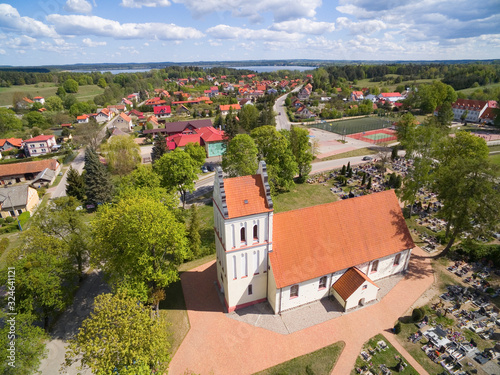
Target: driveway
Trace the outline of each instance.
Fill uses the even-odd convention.
[[[344,341],[346,346],[334,370],[334,374],[349,374],[364,343],[370,338],[379,333],[385,333],[394,342],[392,334],[388,334],[397,319],[405,314],[415,301],[430,287],[434,280],[433,271],[426,253],[417,248],[413,253],[408,274],[378,303],[359,310],[308,328],[288,334],[281,334],[232,319],[224,314],[214,285],[215,277],[215,262],[211,262],[183,274],[181,278],[191,328],[175,355],[170,365],[169,374],[183,374],[188,370],[200,374],[251,374],[291,359],[319,349],[339,341]],[[402,354],[420,374],[427,374],[406,351],[398,347]]]

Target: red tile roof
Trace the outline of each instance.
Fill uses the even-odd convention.
[[[390,190],[340,201],[281,213],[274,215],[273,244],[273,251],[270,255],[271,263],[278,289],[348,268],[411,248],[415,246],[403,217],[399,203],[394,191]]]
[[[170,114],[171,112],[171,107],[167,105],[163,106],[158,106],[154,107],[154,113],[155,115],[160,114]]]
[[[195,133],[199,134],[205,143],[223,141],[224,139],[224,131],[219,130],[212,127],[203,127],[205,128],[195,129]]]
[[[130,122],[131,120],[131,118],[124,113],[122,113],[124,112],[120,113],[119,117],[123,118],[126,122]]]
[[[221,111],[229,111],[231,109],[236,110],[240,110],[241,108],[242,107],[238,104],[230,104],[228,105],[220,105],[219,107]]]
[[[20,138],[10,138],[6,139],[0,139],[0,147],[3,147],[5,144],[7,142],[13,146],[17,147],[21,147],[22,145],[23,140]]]
[[[394,92],[390,93],[381,93],[381,96],[385,98],[394,97],[399,97],[402,95],[398,92]]]
[[[35,137],[34,137],[25,141],[25,143],[35,142],[46,141],[50,139],[55,139],[54,135],[40,135]]]
[[[45,169],[48,168],[52,170],[57,170],[59,163],[54,159],[44,159],[44,160],[25,162],[6,164],[0,165],[0,178],[18,175],[32,174],[36,175]]]
[[[84,120],[88,118],[89,118],[89,116],[85,114],[84,114],[80,116],[76,116],[78,117],[75,119],[80,120]]]
[[[226,195],[226,202],[228,210],[228,218],[232,218],[272,211],[272,209],[268,209],[264,186],[260,175],[253,175],[251,176],[246,176],[224,179],[224,187]]]
[[[168,138],[169,141],[173,141],[175,143],[176,147],[183,147],[187,145],[189,143],[195,143],[199,145],[200,143],[200,135],[196,134],[178,134]]]
[[[339,295],[345,301],[366,281],[370,282],[372,284],[376,287],[379,288],[369,277],[355,267],[352,267],[345,272],[332,286]]]

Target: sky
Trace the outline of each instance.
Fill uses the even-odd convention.
[[[120,0],[17,0],[0,3],[0,65],[29,66],[90,63],[226,61],[292,59],[359,60],[425,60],[500,59],[500,0],[383,0]]]

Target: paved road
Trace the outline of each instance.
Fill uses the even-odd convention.
[[[276,121],[276,129],[279,130],[283,129],[290,130],[291,123],[290,122],[287,115],[286,110],[284,103],[288,95],[288,93],[277,99],[273,108],[274,112],[279,114],[275,117]],[[295,92],[299,91],[302,86],[298,86],[298,87],[291,91]]]

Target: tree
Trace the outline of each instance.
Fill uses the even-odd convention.
[[[114,136],[110,138],[107,144],[103,145],[102,149],[105,154],[108,165],[113,173],[123,176],[129,173],[141,163],[141,153],[139,145],[134,142],[133,138],[128,135],[122,135],[120,136]]]
[[[258,158],[257,160],[258,150],[253,139],[248,134],[238,134],[229,143],[226,151],[222,157],[222,168],[226,174],[230,177],[242,176],[255,174],[258,167]]]
[[[66,96],[66,90],[61,86],[59,86],[57,90],[56,95],[62,99]]]
[[[231,108],[229,112],[226,116],[225,121],[224,119],[225,124],[224,131],[226,141],[228,142],[235,137],[238,133],[238,122],[234,114],[233,114]]]
[[[26,103],[24,100],[25,96],[26,98],[27,96],[25,93],[16,91],[12,95],[12,105],[15,111],[16,110],[17,111],[21,109],[25,108]]]
[[[58,96],[49,96],[45,101],[45,107],[50,111],[62,111],[64,108],[62,99]]]
[[[22,130],[22,121],[16,117],[15,112],[9,109],[0,106],[0,134],[9,131],[18,130]]]
[[[172,282],[178,280],[177,266],[186,259],[188,252],[185,224],[178,222],[172,208],[155,199],[148,196],[132,196],[121,199],[114,205],[103,205],[98,209],[96,219],[91,223],[94,242],[91,260],[94,265],[101,267],[108,276],[115,289],[122,290],[144,302],[151,301],[152,297]],[[157,310],[159,301],[155,301],[155,307]]]
[[[197,143],[194,143],[190,142],[191,143],[187,143],[183,150],[190,155],[193,160],[197,163],[199,169],[202,167],[206,160],[206,152],[204,148]]]
[[[106,167],[101,163],[98,155],[94,149],[87,147],[85,150],[85,163],[84,167],[85,175],[85,192],[87,205],[92,205],[95,207],[100,204],[106,203],[111,201],[113,187],[109,173]]]
[[[259,110],[253,105],[244,105],[239,113],[239,123],[242,128],[249,132],[258,126],[259,114],[260,116]]]
[[[190,254],[193,259],[197,259],[201,254],[201,237],[199,232],[201,227],[199,213],[196,204],[192,204],[190,210],[190,220],[188,228],[187,237],[189,241],[189,246]]]
[[[281,191],[287,191],[294,185],[293,178],[298,172],[297,164],[293,156],[288,137],[285,132],[279,132],[272,126],[263,126],[252,130],[251,135],[257,146],[259,160],[265,160],[267,166],[271,188],[273,193]]]
[[[97,150],[100,143],[101,137],[101,126],[94,118],[90,118],[88,123],[75,124],[75,140],[79,142],[85,146]]]
[[[34,320],[33,316],[29,314],[18,314],[14,317],[1,313],[0,317],[3,322],[3,326],[0,330],[0,344],[3,349],[0,353],[0,370],[1,374],[22,375],[35,373],[39,367],[41,359],[46,356],[46,352],[45,341],[49,339],[47,334],[39,327],[33,324]],[[9,351],[11,339],[9,339],[11,324],[14,320],[15,324],[16,337],[15,342],[15,362],[7,357],[11,354]],[[15,364],[12,367],[11,363]]]
[[[438,157],[439,163],[435,176],[433,186],[443,206],[438,214],[447,221],[446,235],[448,242],[442,254],[446,254],[450,249],[459,235],[467,232],[473,238],[489,233],[497,226],[500,213],[500,193],[497,188],[495,180],[499,169],[488,160],[488,148],[484,140],[469,133],[461,131],[456,134],[455,138],[448,138]]]
[[[290,142],[292,153],[298,166],[299,180],[303,181],[306,179],[312,168],[311,163],[314,157],[311,151],[311,148],[309,144],[309,133],[306,129],[292,126],[290,132]]]
[[[89,318],[84,321],[76,337],[70,341],[69,348],[66,358],[66,367],[80,360],[83,367],[88,367],[94,374],[119,374],[130,375],[135,374],[166,373],[170,358],[168,354],[169,343],[165,323],[162,319],[153,319],[148,308],[122,293],[114,295],[110,294],[101,294],[94,299],[94,309]]]
[[[444,127],[449,127],[454,117],[452,106],[450,102],[445,102],[438,108],[437,120],[440,125]]]
[[[33,221],[44,234],[51,236],[61,241],[65,244],[67,248],[66,255],[70,261],[76,268],[80,281],[83,277],[84,268],[88,261],[88,229],[83,217],[83,211],[78,209],[81,203],[73,197],[61,197],[51,201],[50,205],[39,209],[33,220]]]
[[[27,125],[31,128],[36,127],[38,127],[42,129],[49,127],[47,120],[43,115],[43,114],[37,111],[32,111],[23,116],[23,118],[27,121]]]
[[[102,88],[105,88],[107,85],[107,83],[105,79],[104,78],[100,78],[98,81],[97,85]]]
[[[164,155],[154,164],[154,169],[159,175],[161,179],[161,186],[162,186],[170,190],[177,190],[181,196],[184,208],[185,204],[187,192],[193,192],[195,186],[194,181],[198,179],[197,175],[198,169],[197,162],[193,160],[189,154],[179,149],[174,150],[174,151]]]
[[[69,93],[77,93],[79,87],[78,82],[73,79],[69,78],[63,83],[63,87],[66,92]]]
[[[71,166],[70,167],[67,172],[66,181],[67,184],[66,189],[66,195],[75,198],[80,201],[83,202],[85,198],[85,180],[84,175],[79,173],[79,172]]]
[[[166,140],[162,133],[158,133],[156,136],[152,150],[151,156],[152,162],[153,164],[165,154],[168,153],[168,149],[166,144]]]

